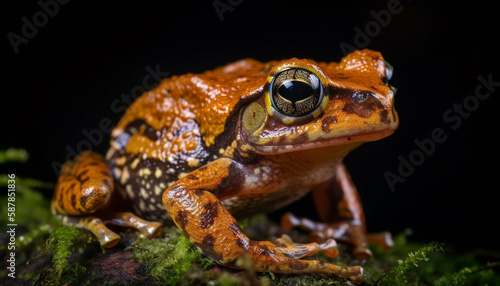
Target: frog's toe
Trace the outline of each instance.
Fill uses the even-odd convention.
[[[334,257],[338,256],[339,252],[336,241],[333,239],[329,239],[320,245],[323,245],[324,249],[323,250],[330,258],[334,258]]]
[[[137,229],[143,235],[147,238],[154,238],[158,236],[161,232],[162,228],[162,224],[158,222],[153,222],[147,221],[129,212],[118,212],[104,211],[106,212],[100,213],[100,217],[103,219],[105,224],[115,225]]]
[[[62,222],[66,225],[70,225],[81,228],[86,229],[92,233],[96,238],[102,247],[107,248],[112,248],[120,241],[121,237],[117,234],[106,227],[104,222],[100,218],[93,216],[86,216],[84,217],[64,217]]]
[[[324,248],[333,248],[337,247],[333,239],[322,245],[314,243],[306,244],[289,243],[288,241],[284,246],[279,241],[283,241],[283,238],[276,243],[265,241],[252,241],[248,250],[248,254],[253,261],[257,271],[264,272],[271,272],[285,274],[297,274],[328,273],[344,276],[353,282],[358,284],[363,281],[363,268],[359,266],[349,267],[340,266],[316,260],[302,260],[301,258],[312,254],[319,251],[324,251]]]
[[[283,227],[287,229],[294,227],[298,227],[302,229],[310,232],[309,238],[311,242],[315,242],[319,244],[327,242],[329,239],[333,239],[351,244],[354,248],[353,253],[358,260],[367,260],[371,259],[373,255],[369,247],[368,242],[372,242],[389,249],[393,244],[390,233],[386,232],[375,234],[366,234],[364,227],[353,222],[322,223],[303,218],[299,218],[290,213],[286,213],[282,218],[281,222]],[[327,253],[330,257],[333,254]]]
[[[297,217],[293,214],[289,212],[287,213],[285,213],[281,218],[281,224],[282,228],[286,229],[290,229],[294,227],[302,226],[304,222],[303,220]]]
[[[150,222],[142,219],[134,214],[126,212],[99,211],[92,215],[79,217],[71,216],[62,216],[63,224],[86,229],[90,231],[96,238],[102,247],[107,248],[113,247],[120,241],[121,237],[117,234],[109,229],[106,225],[114,225],[133,228],[141,232],[142,235],[147,238],[153,238],[158,236],[161,232],[162,228],[162,224],[158,222]]]
[[[354,249],[353,253],[357,260],[363,261],[367,261],[371,259],[373,256],[373,254],[369,248],[365,246],[359,246]]]
[[[330,257],[336,257],[339,253],[336,241],[333,239],[329,239],[322,243],[314,243],[316,242],[306,244],[298,243],[294,243],[288,235],[284,235],[276,240],[277,249],[281,252],[288,257],[297,259],[312,255],[318,252],[323,251]]]
[[[391,233],[387,231],[383,231],[385,232],[375,233],[370,233],[366,235],[368,242],[373,243],[377,245],[382,248],[387,249],[391,248],[394,246],[394,242],[393,242]]]

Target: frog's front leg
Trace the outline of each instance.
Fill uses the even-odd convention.
[[[332,238],[352,244],[354,247],[354,253],[358,260],[366,260],[371,258],[372,254],[369,248],[368,242],[373,242],[384,248],[390,248],[393,244],[390,233],[386,232],[374,234],[367,234],[364,214],[360,199],[357,191],[348,172],[343,164],[337,168],[334,177],[330,180],[313,188],[313,198],[320,218],[324,223],[316,222],[302,218],[298,218],[289,213],[282,217],[282,224],[285,228],[298,227],[311,232],[311,237],[313,241],[321,241]]]
[[[108,229],[105,225],[108,224],[118,225],[137,229],[147,237],[156,237],[161,231],[161,224],[157,222],[149,222],[142,219],[129,212],[114,212],[107,209],[114,190],[114,181],[109,168],[102,156],[93,152],[83,152],[74,159],[65,163],[62,168],[60,176],[56,185],[51,204],[52,212],[62,220],[63,224],[84,228],[92,232],[97,238],[100,244],[104,247],[113,247],[120,240],[120,236]]]
[[[331,273],[344,276],[356,283],[362,283],[362,268],[358,266],[354,267],[342,267],[314,260],[301,260],[300,258],[317,252],[336,248],[335,242],[329,241],[323,244],[296,244],[285,238],[279,239],[275,242],[250,240],[243,232],[235,219],[222,204],[218,198],[228,198],[239,194],[245,180],[245,167],[238,163],[226,158],[221,158],[187,175],[172,185],[163,193],[163,204],[170,216],[178,227],[182,230],[192,243],[205,255],[213,259],[220,264],[235,268],[239,268],[236,264],[238,258],[247,254],[253,262],[256,270],[262,272],[271,272],[287,274],[312,273]]]

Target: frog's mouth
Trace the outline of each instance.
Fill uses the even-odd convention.
[[[266,144],[262,145],[256,144],[251,144],[256,153],[263,155],[273,155],[294,152],[321,148],[326,147],[340,147],[337,149],[347,149],[352,150],[363,143],[382,139],[394,133],[395,129],[384,129],[376,132],[347,136],[310,141],[285,143],[279,144]]]

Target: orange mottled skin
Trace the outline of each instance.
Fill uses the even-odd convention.
[[[52,210],[67,224],[90,229],[104,247],[113,247],[121,238],[107,228],[105,224],[115,224],[135,228],[151,239],[160,233],[162,223],[173,221],[202,253],[223,265],[238,268],[238,259],[244,254],[254,262],[256,270],[280,273],[331,273],[345,276],[356,284],[363,281],[361,266],[343,267],[314,260],[300,259],[322,250],[332,257],[338,254],[336,239],[351,244],[356,257],[361,260],[371,258],[368,240],[384,246],[391,246],[390,234],[366,234],[364,215],[357,191],[342,161],[349,152],[364,142],[381,139],[391,134],[398,127],[398,118],[393,106],[393,92],[388,83],[391,71],[379,52],[364,50],[347,55],[338,63],[319,63],[309,59],[293,59],[263,63],[252,59],[246,59],[200,74],[188,74],[165,79],[154,89],[145,93],[133,103],[112,132],[111,147],[106,158],[91,152],[85,152],[64,165],[52,202]],[[274,241],[253,241],[243,233],[235,218],[258,212],[268,212],[301,198],[311,190],[322,222],[315,222],[288,214],[282,218],[283,227],[299,227],[310,231],[314,242],[307,244],[294,243],[287,235]]]

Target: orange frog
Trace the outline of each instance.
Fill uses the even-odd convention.
[[[201,74],[188,74],[165,79],[154,89],[144,94],[131,105],[112,132],[110,149],[105,158],[94,152],[85,152],[63,166],[52,201],[52,210],[67,225],[72,225],[90,230],[104,247],[113,247],[121,238],[104,225],[111,224],[135,228],[151,239],[160,233],[162,224],[172,220],[203,254],[226,266],[236,268],[236,260],[244,254],[252,260],[257,271],[280,273],[331,273],[345,276],[356,284],[364,281],[361,266],[343,267],[316,260],[301,259],[322,250],[332,257],[338,254],[336,239],[350,243],[357,258],[363,260],[371,258],[368,241],[389,247],[392,242],[389,233],[367,234],[364,215],[357,191],[342,161],[349,152],[364,142],[377,140],[392,134],[398,125],[398,117],[393,105],[394,91],[387,83],[393,71],[378,52],[363,50],[350,53],[338,63],[326,63],[305,59],[293,59],[263,63],[248,58]],[[272,241],[253,241],[244,234],[235,218],[258,212],[269,212],[299,199],[311,190],[322,223],[298,218],[288,213],[281,223],[288,228],[296,226],[311,232],[316,242],[305,244],[295,243],[287,236]]]

